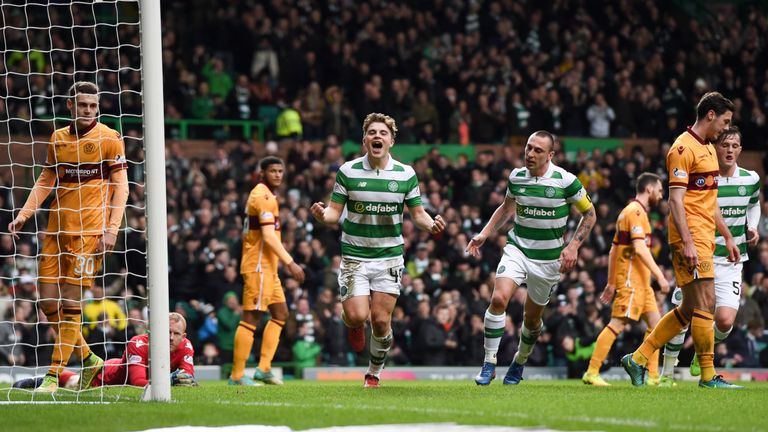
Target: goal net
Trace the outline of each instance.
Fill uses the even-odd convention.
[[[6,400],[51,400],[50,394],[8,388],[10,384],[26,378],[41,377],[48,373],[57,352],[72,337],[60,337],[65,320],[54,322],[74,310],[66,286],[81,281],[86,286],[89,273],[93,272],[92,285],[80,288],[81,336],[93,353],[103,359],[121,359],[131,338],[148,332],[147,247],[142,82],[142,56],[139,0],[50,2],[42,0],[0,1],[2,57],[0,72],[0,226],[3,231],[0,248],[0,401],[4,392]],[[81,212],[81,224],[93,210],[94,194],[103,214],[102,231],[113,210],[110,194],[115,190],[109,170],[115,171],[115,159],[127,172],[129,195],[112,254],[79,254],[71,235],[76,229],[66,227],[57,211]],[[98,85],[98,122],[118,132],[125,151],[112,160],[106,160],[103,139],[93,139],[77,121],[73,129],[73,112],[68,106],[70,86],[82,80]],[[104,386],[83,390],[77,380],[83,365],[81,342],[70,344],[72,355],[58,361],[66,367],[54,399],[109,400],[128,396],[136,398],[142,392],[130,388],[126,374],[115,387]],[[38,177],[46,170],[57,173],[54,189],[14,237],[9,232],[9,223],[20,213]],[[50,145],[53,131],[64,128],[74,141]],[[52,299],[42,298],[41,285],[48,283],[57,290]],[[43,299],[56,302],[58,314],[43,307]],[[51,283],[51,272],[75,274],[59,274],[59,283]],[[72,194],[78,199],[65,200],[58,192]],[[95,164],[89,153],[103,154]],[[41,264],[46,256],[56,268]],[[47,239],[55,251],[44,247]],[[66,146],[79,146],[77,152]]]

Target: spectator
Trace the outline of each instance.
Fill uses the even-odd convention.
[[[616,117],[614,111],[607,103],[603,94],[599,92],[595,97],[595,102],[587,109],[587,118],[590,123],[590,136],[598,138],[607,138],[610,136],[611,124]]]

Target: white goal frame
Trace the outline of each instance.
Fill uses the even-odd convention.
[[[149,303],[150,307],[149,326],[152,333],[150,347],[150,388],[144,399],[156,401],[171,401],[169,327],[169,292],[168,273],[166,196],[164,114],[161,45],[161,21],[160,0],[139,0],[140,19],[144,126],[146,210],[147,230],[147,252]]]

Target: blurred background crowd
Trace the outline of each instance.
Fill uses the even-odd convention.
[[[307,210],[313,201],[327,201],[338,166],[354,155],[341,152],[344,140],[359,140],[361,119],[371,111],[387,112],[399,122],[398,142],[433,145],[431,152],[414,161],[426,210],[445,217],[447,230],[435,238],[418,231],[408,219],[403,225],[407,268],[393,321],[395,342],[390,361],[400,365],[481,365],[483,357],[483,314],[489,303],[505,233],[485,243],[479,261],[463,253],[469,239],[480,230],[504,197],[509,170],[522,166],[521,148],[508,143],[537,129],[547,129],[561,136],[658,139],[657,152],[640,149],[582,152],[566,159],[567,138],[557,144],[555,163],[578,175],[596,206],[599,218],[574,271],[564,275],[546,310],[545,331],[529,361],[532,366],[565,365],[577,377],[586,367],[595,338],[610,318],[610,308],[597,301],[607,277],[607,259],[619,210],[634,196],[634,180],[645,170],[667,177],[663,156],[676,136],[693,122],[695,104],[703,93],[716,88],[735,102],[734,122],[744,131],[744,149],[766,150],[768,102],[767,12],[745,1],[740,8],[692,10],[683,2],[554,1],[545,7],[534,2],[437,0],[424,2],[274,0],[267,2],[163,1],[163,75],[167,118],[261,120],[271,142],[265,146],[224,135],[213,152],[201,157],[184,142],[170,138],[166,144],[170,290],[171,307],[185,316],[200,365],[231,362],[234,333],[239,320],[241,234],[246,197],[258,179],[255,168],[260,157],[273,153],[286,159],[286,177],[280,193],[283,242],[308,275],[304,285],[281,273],[291,313],[275,360],[293,369],[313,365],[348,365],[368,361],[350,351],[338,301],[339,228],[316,224]],[[77,38],[100,48],[68,53],[73,36],[54,28],[39,38],[41,46],[59,47],[39,62],[8,56],[0,86],[0,118],[11,134],[36,134],[56,112],[72,79],[94,79],[102,88],[102,115],[141,115],[139,69],[124,67],[137,55],[138,29],[131,26],[114,34],[119,48],[84,31]],[[84,333],[100,353],[117,357],[126,339],[146,331],[146,239],[142,163],[130,164],[131,193],[122,248],[105,263],[105,275],[86,296]],[[16,243],[7,234],[0,237],[3,277],[0,293],[0,364],[46,362],[48,354],[34,348],[51,337],[34,308],[38,238],[28,236]],[[764,323],[768,316],[768,205],[763,205],[758,248],[749,249],[736,332],[715,351],[718,366],[768,366]],[[510,363],[517,345],[525,295],[524,287],[512,299],[498,362]],[[668,255],[666,203],[652,212],[652,253],[673,281]],[[440,153],[439,143],[504,144],[503,150],[450,159]],[[618,338],[607,364],[638,345],[645,329],[635,324]],[[125,130],[128,160],[144,160],[138,131]],[[9,187],[0,188],[0,226],[6,227],[14,209]],[[81,20],[53,7],[48,19]],[[690,339],[680,359],[683,364],[693,355]],[[5,187],[14,184],[5,170],[0,176]],[[10,29],[6,44],[23,36]],[[658,295],[663,312],[670,306],[666,297]],[[567,236],[576,228],[572,218]]]

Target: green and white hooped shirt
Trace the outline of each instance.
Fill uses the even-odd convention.
[[[519,168],[512,171],[508,180],[507,197],[516,200],[516,210],[513,229],[508,232],[507,242],[521,250],[525,256],[532,260],[545,261],[553,261],[558,259],[564,246],[564,235],[571,205],[575,205],[579,211],[584,212],[593,205],[581,183],[574,175],[550,162],[546,173],[540,177],[531,176],[527,168]]]
[[[366,155],[345,163],[339,168],[330,201],[345,205],[345,210],[342,215],[342,235],[341,240],[342,256],[365,261],[378,261],[404,257],[404,241],[402,235],[402,227],[404,206],[411,208],[422,206],[417,176],[412,167],[390,158],[384,169],[373,169],[370,164]]]
[[[751,208],[759,207],[760,179],[756,172],[736,167],[734,175],[730,177],[717,176],[718,184],[718,191],[717,200],[721,214],[732,235],[741,254],[741,263],[748,260],[746,241],[747,215]],[[720,264],[727,264],[728,251],[725,247],[725,240],[719,231],[715,232],[715,241],[714,262]]]

